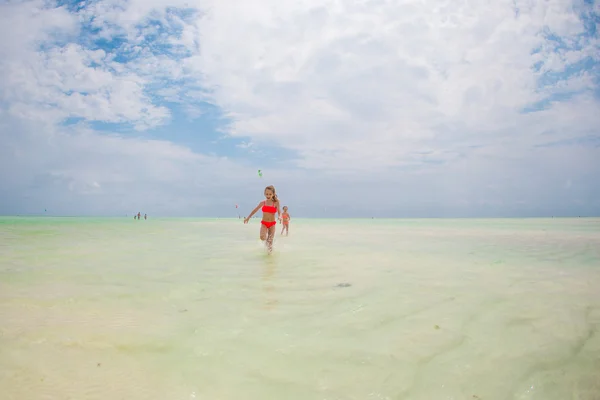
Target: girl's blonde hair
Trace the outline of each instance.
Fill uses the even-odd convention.
[[[273,185],[270,185],[265,188],[265,191],[268,190],[272,191],[273,195],[273,201],[274,203],[278,202],[278,197],[277,199],[276,191]]]

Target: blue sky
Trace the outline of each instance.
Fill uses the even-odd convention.
[[[281,2],[258,0],[250,4],[224,0],[160,0],[36,1],[0,2],[0,136],[0,214],[95,215],[125,216],[140,211],[156,216],[235,216],[248,213],[261,199],[264,186],[272,184],[296,217],[417,217],[421,216],[472,217],[600,215],[600,76],[599,3],[595,1],[520,1],[476,2],[467,7],[454,2],[420,1],[399,6],[381,2],[325,1]]]

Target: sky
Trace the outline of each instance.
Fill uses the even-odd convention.
[[[288,205],[292,217],[488,217],[600,216],[600,0],[396,0],[250,0],[88,0],[84,1],[0,0],[0,215],[130,216],[139,211],[155,217],[234,217],[247,215],[263,198],[264,186],[274,185],[283,204]]]

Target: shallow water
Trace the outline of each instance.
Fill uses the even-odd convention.
[[[274,254],[267,256],[258,239],[259,220],[243,225],[240,220],[131,219],[13,218],[0,218],[0,392],[4,400],[51,399],[209,399],[213,400],[316,399],[528,399],[600,399],[600,219],[392,220],[292,220],[289,237],[276,236]]]

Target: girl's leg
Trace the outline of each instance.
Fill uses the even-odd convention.
[[[276,233],[276,226],[273,226],[269,228],[268,229],[267,243],[268,251],[270,252],[272,251],[273,241],[274,237]]]
[[[267,227],[261,223],[260,232],[260,240],[264,242],[267,238]]]

